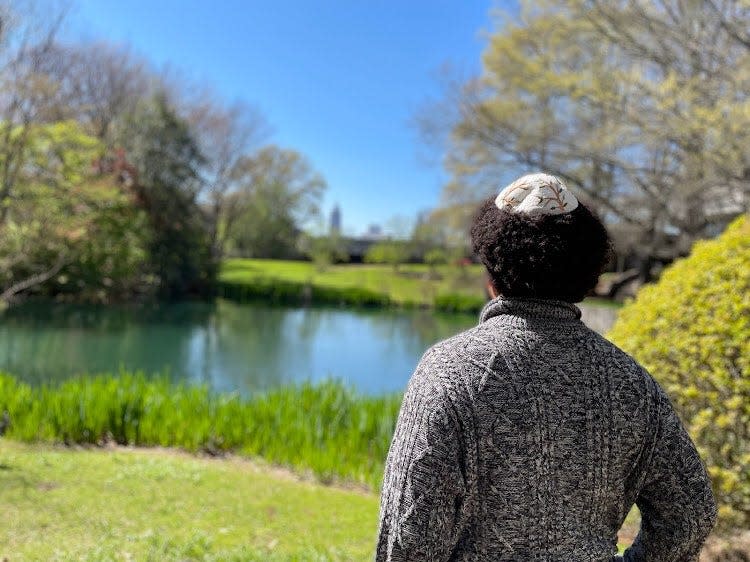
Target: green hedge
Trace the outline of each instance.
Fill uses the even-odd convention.
[[[641,289],[635,301],[623,307],[609,336],[613,341],[638,359],[667,390],[706,462],[720,507],[720,519],[726,524],[750,528],[750,220],[743,216],[736,220],[719,239],[696,243],[690,256],[676,262],[663,273],[659,282]]]
[[[40,441],[70,444],[101,444],[112,442],[126,445],[176,447],[215,454],[228,451],[265,458],[271,462],[311,471],[323,481],[346,480],[366,484],[374,490],[378,489],[401,400],[400,396],[369,397],[358,393],[338,382],[330,381],[318,384],[304,384],[275,390],[244,399],[235,394],[214,394],[205,388],[175,384],[163,378],[150,379],[142,374],[124,372],[116,376],[99,376],[73,379],[54,386],[32,387],[6,374],[0,374],[0,413],[8,412],[0,426],[6,436],[28,442]]]
[[[248,282],[235,282],[219,281],[218,286],[218,296],[232,300],[242,302],[256,301],[260,300],[273,304],[319,304],[348,305],[368,307],[388,306],[391,302],[389,296],[359,287],[349,287],[337,288],[269,278],[258,278]]]
[[[250,281],[221,281],[218,285],[218,296],[240,302],[262,301],[273,304],[307,305],[311,304],[359,306],[364,307],[378,307],[397,306],[403,308],[425,308],[425,304],[408,301],[397,303],[393,302],[388,295],[359,287],[331,287],[271,278],[255,278]],[[432,306],[435,310],[446,312],[478,313],[487,301],[483,298],[467,294],[450,293],[437,295]]]
[[[443,294],[435,296],[434,305],[435,309],[440,311],[451,312],[478,313],[486,303],[486,299],[471,295],[451,293],[449,294]]]

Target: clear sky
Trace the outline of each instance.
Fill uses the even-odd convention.
[[[492,6],[508,7],[512,2],[497,3],[492,0],[265,0],[77,0],[68,27],[74,38],[99,39],[130,43],[135,50],[160,65],[170,63],[192,79],[205,80],[229,100],[242,99],[258,107],[272,128],[271,142],[303,152],[329,183],[323,206],[327,215],[336,202],[342,209],[344,231],[358,235],[371,223],[385,225],[394,214],[413,218],[418,211],[436,206],[445,176],[435,158],[430,165],[418,155],[426,151],[410,121],[426,100],[439,95],[438,69],[447,62],[462,75],[478,73]]]

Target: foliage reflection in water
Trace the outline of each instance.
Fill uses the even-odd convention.
[[[206,384],[217,391],[239,391],[242,395],[298,381],[337,378],[365,392],[375,394],[402,390],[421,355],[433,343],[475,325],[475,315],[442,314],[423,310],[366,310],[323,308],[292,308],[254,304],[240,305],[220,300],[214,303],[178,303],[135,306],[90,306],[43,303],[31,303],[6,311],[0,318],[0,368],[32,383],[61,380],[76,374],[114,372],[122,368],[150,373],[167,372],[171,378]]]
[[[219,391],[238,391],[244,394],[297,381],[339,378],[370,394],[401,390],[420,356],[430,344],[475,324],[476,318],[470,315],[435,314],[428,311],[359,310],[320,308],[290,308],[219,301],[215,303],[182,303],[111,307],[40,303],[30,303],[8,311],[0,318],[0,368],[33,383],[59,380],[81,373],[113,372],[121,368],[151,372],[167,372],[172,378],[204,383]]]

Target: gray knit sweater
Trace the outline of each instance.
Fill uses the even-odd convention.
[[[628,355],[581,323],[578,307],[563,301],[497,298],[483,309],[478,326],[428,349],[408,383],[386,464],[376,561],[616,561],[617,532],[634,502],[641,509],[641,532],[623,556],[626,561],[696,561],[702,544],[715,523],[716,507],[707,476],[695,448],[662,389],[646,371]]]

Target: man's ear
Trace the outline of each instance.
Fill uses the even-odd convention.
[[[489,295],[492,299],[494,299],[498,297],[498,293],[489,277],[487,277],[486,280],[486,290]]]

